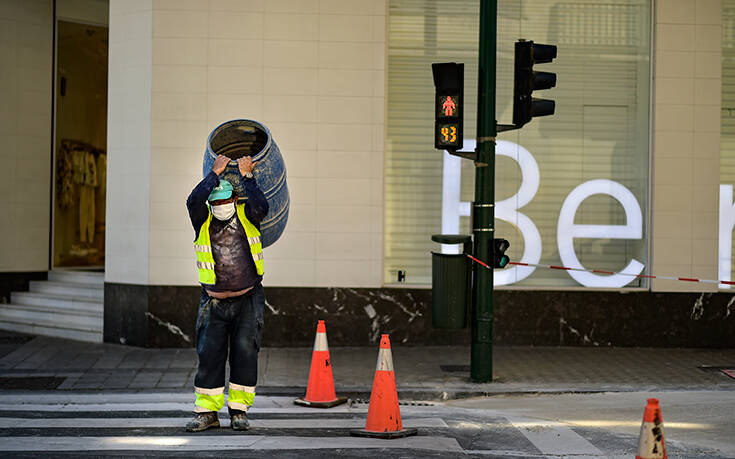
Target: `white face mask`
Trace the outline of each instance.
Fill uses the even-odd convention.
[[[228,220],[234,215],[235,211],[235,206],[234,202],[229,203],[215,206],[211,206],[211,210],[214,217],[222,221]]]

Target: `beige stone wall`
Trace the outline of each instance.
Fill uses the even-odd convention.
[[[107,183],[105,276],[107,282],[139,284],[149,284],[150,201],[151,175],[151,123],[152,35],[153,5],[151,0],[128,1],[122,0],[112,0],[110,6],[108,98],[108,146]]]
[[[251,118],[266,124],[281,149],[288,171],[288,183],[292,200],[288,225],[282,238],[266,251],[266,285],[376,287],[381,285],[383,229],[383,163],[386,0],[161,1],[111,1],[110,35],[132,34],[130,41],[149,49],[137,53],[130,44],[110,51],[110,175],[118,175],[118,188],[108,190],[108,226],[120,225],[115,235],[108,233],[107,281],[173,285],[192,285],[197,282],[192,250],[193,232],[184,203],[188,194],[201,177],[202,159],[208,134],[219,124],[232,118]],[[137,5],[146,11],[145,17],[124,13]],[[128,215],[113,215],[116,201]],[[123,169],[113,169],[113,161]]]
[[[652,165],[652,270],[654,274],[716,279],[718,255],[718,212],[720,164],[721,50],[721,28],[722,4],[720,0],[660,0],[656,3],[655,20],[653,133],[654,143]],[[652,286],[653,291],[716,291],[716,284],[687,283],[654,279]]]
[[[0,266],[1,272],[44,271],[49,267],[50,196],[51,180],[50,170],[51,145],[53,30],[53,0],[0,0],[0,166]]]

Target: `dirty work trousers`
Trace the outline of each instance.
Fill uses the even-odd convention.
[[[258,353],[260,348],[264,318],[265,297],[262,285],[258,284],[245,294],[237,297],[225,299],[211,298],[203,288],[201,296],[196,326],[196,344],[199,361],[197,374],[195,380],[195,412],[219,411],[224,405],[225,367],[229,352],[230,374],[228,392],[228,408],[231,414],[246,411],[253,403],[257,378]]]

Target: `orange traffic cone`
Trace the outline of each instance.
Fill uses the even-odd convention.
[[[325,324],[323,320],[319,320],[317,326],[309,377],[307,389],[305,397],[296,399],[294,402],[298,405],[321,408],[328,408],[347,402],[347,397],[337,397],[335,393],[331,362],[328,346]]]
[[[354,436],[368,437],[388,439],[404,437],[417,434],[416,428],[403,429],[398,401],[390,343],[388,334],[383,334],[381,338],[378,360],[371,393],[366,426],[364,430],[353,430],[349,433]]]
[[[647,405],[645,409],[640,434],[638,452],[636,459],[667,459],[666,448],[665,450],[663,423],[659,400],[654,398],[647,399]]]

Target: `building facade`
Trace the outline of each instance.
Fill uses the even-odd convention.
[[[192,250],[193,233],[183,201],[200,178],[207,135],[220,123],[235,118],[255,119],[268,127],[284,156],[292,204],[284,236],[265,251],[268,307],[267,345],[309,345],[316,319],[327,318],[333,344],[352,345],[374,342],[385,331],[407,344],[468,342],[468,331],[431,328],[431,251],[451,253],[457,248],[431,243],[431,234],[469,233],[474,164],[433,149],[433,88],[430,63],[455,61],[465,63],[465,151],[475,146],[479,0],[259,0],[1,1],[2,30],[3,116],[3,232],[0,266],[5,292],[61,266],[104,267],[104,341],[144,346],[191,346],[199,292]],[[513,43],[519,39],[558,45],[558,57],[544,69],[557,73],[557,85],[545,96],[556,101],[556,114],[497,137],[496,234],[511,241],[510,259],[533,265],[558,265],[617,273],[611,274],[514,266],[495,272],[495,340],[507,344],[729,346],[735,344],[735,318],[729,286],[716,281],[732,279],[732,231],[735,223],[732,106],[735,73],[735,4],[729,0],[627,0],[623,2],[498,1],[497,116],[501,124],[512,119]],[[64,141],[81,140],[107,167],[98,166],[94,182],[80,182],[73,202],[64,211],[61,169]],[[103,35],[105,57],[106,68],[81,67],[63,52],[69,42],[89,52]],[[95,210],[95,242],[83,239],[84,225],[76,225],[84,207]],[[637,274],[713,280],[709,283],[641,277]],[[81,78],[103,72],[107,93],[94,86],[103,78]],[[91,98],[71,101],[80,85]],[[105,113],[90,109],[105,98]]]

